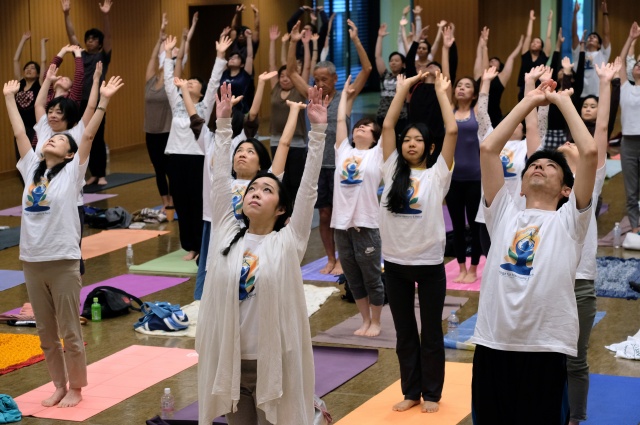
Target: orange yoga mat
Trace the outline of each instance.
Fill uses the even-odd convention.
[[[83,400],[75,407],[71,408],[43,407],[40,402],[51,395],[55,389],[52,381],[14,399],[23,415],[62,420],[81,422],[162,381],[188,368],[197,364],[198,358],[195,350],[186,349],[133,345],[88,366],[88,386],[83,388]]]
[[[93,235],[82,238],[82,257],[85,259],[93,258],[119,249],[126,248],[128,244],[134,244],[169,233],[169,231],[141,230],[128,229],[115,229],[111,230],[106,230]]]
[[[392,411],[392,406],[403,399],[399,380],[357,408],[341,420],[335,425],[385,425],[389,424],[422,425],[426,423],[430,425],[456,425],[471,413],[471,390],[472,364],[447,362],[445,372],[445,381],[438,413],[422,413],[419,404],[404,412],[398,412]]]

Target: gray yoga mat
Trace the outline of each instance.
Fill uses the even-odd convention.
[[[105,177],[108,183],[104,185],[93,184],[84,186],[83,191],[85,193],[94,193],[105,190],[115,187],[135,182],[142,180],[151,178],[155,176],[155,174],[139,173],[114,173]]]
[[[20,226],[4,230],[0,230],[0,250],[4,250],[4,249],[19,245],[20,237]]]

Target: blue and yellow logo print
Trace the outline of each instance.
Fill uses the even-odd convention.
[[[505,258],[506,263],[499,265],[502,269],[514,272],[520,275],[529,276],[532,269],[532,263],[534,259],[535,253],[540,243],[539,231],[539,227],[535,226],[530,226],[517,232]]]
[[[255,288],[255,281],[259,262],[257,256],[250,252],[250,250],[246,250],[244,254],[243,259],[240,277],[239,295],[239,299],[242,300],[246,299]]]
[[[348,185],[354,185],[363,183],[362,177],[362,173],[360,170],[360,166],[362,162],[362,158],[356,156],[352,156],[344,161],[342,165],[341,180],[341,184]]]
[[[48,200],[47,199],[47,192],[49,181],[44,177],[42,177],[40,182],[37,186],[32,182],[29,188],[27,196],[26,205],[25,211],[34,212],[39,212],[46,211],[50,209]]]
[[[410,185],[407,191],[406,197],[407,201],[401,214],[411,214],[413,215],[422,213],[421,206],[419,203],[419,199],[418,195],[420,186],[420,181],[414,178],[410,178]]]
[[[235,184],[232,189],[232,208],[234,215],[237,220],[242,220],[242,216],[243,198],[246,191],[246,186],[242,184]]]
[[[513,160],[514,152],[508,149],[503,149],[500,154],[500,159],[502,163],[503,169],[504,177],[514,177],[518,175],[515,172]]]

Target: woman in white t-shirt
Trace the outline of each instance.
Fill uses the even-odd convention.
[[[420,403],[420,397],[424,400],[422,412],[436,412],[443,388],[445,357],[441,317],[446,291],[446,279],[444,265],[445,230],[442,204],[450,184],[457,137],[457,126],[447,93],[451,81],[440,73],[436,73],[435,89],[445,125],[445,134],[442,150],[433,167],[426,168],[436,142],[424,124],[409,124],[397,140],[394,128],[410,87],[424,76],[421,71],[417,76],[406,79],[399,74],[395,96],[383,125],[382,137],[384,190],[380,208],[380,225],[385,272],[385,285],[397,335],[396,350],[400,364],[401,384],[404,400],[393,406],[393,410],[404,411]],[[422,333],[418,332],[415,316],[415,293],[417,281]]]
[[[42,401],[43,406],[73,407],[82,400],[81,389],[88,384],[84,346],[78,312],[82,284],[79,265],[80,257],[80,223],[77,219],[77,194],[82,188],[92,142],[111,97],[123,84],[119,77],[112,77],[108,84],[104,82],[100,91],[102,97],[96,111],[84,132],[79,145],[69,133],[59,133],[44,141],[40,156],[33,151],[15,102],[15,96],[19,89],[19,82],[14,80],[5,84],[3,89],[9,115],[21,156],[17,166],[26,184],[23,194],[20,246],[20,259],[23,263],[26,286],[36,319],[38,333],[49,372],[56,389],[50,397]],[[64,353],[62,348],[61,339],[64,343]]]
[[[314,368],[309,326],[300,265],[306,251],[317,193],[317,180],[321,166],[327,120],[327,98],[322,99],[322,90],[310,89],[308,111],[311,127],[306,165],[293,211],[289,195],[280,180],[271,173],[259,174],[251,180],[244,196],[242,217],[246,227],[242,228],[228,206],[233,197],[229,191],[231,162],[230,87],[221,85],[221,97],[217,103],[217,123],[214,173],[212,183],[212,225],[214,229],[210,253],[211,266],[216,272],[206,274],[206,289],[201,302],[196,348],[200,357],[198,371],[199,423],[208,423],[224,413],[229,424],[265,423],[312,425],[314,417]]]
[[[380,318],[384,300],[384,288],[381,278],[381,242],[378,222],[379,208],[377,192],[380,184],[383,159],[380,138],[381,128],[373,119],[363,118],[354,125],[351,142],[348,137],[347,116],[350,115],[355,96],[350,86],[350,75],[343,89],[338,109],[338,118],[336,131],[334,187],[333,202],[334,207],[331,222],[331,228],[335,229],[334,235],[343,270],[363,321],[362,326],[354,332],[355,335],[374,337],[380,334]]]

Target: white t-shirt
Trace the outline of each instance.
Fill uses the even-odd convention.
[[[568,201],[557,212],[534,209],[519,210],[504,185],[499,191],[489,208],[483,203],[488,230],[491,236],[492,244],[483,273],[476,328],[470,342],[498,350],[530,352],[557,352],[576,357],[579,328],[574,286],[575,274],[592,213],[591,205],[580,212],[576,206],[575,193],[571,193]]]
[[[399,154],[395,150],[383,164],[383,176],[385,183],[385,187],[380,205],[380,229],[383,258],[391,262],[404,265],[434,265],[443,263],[446,238],[442,204],[445,196],[449,189],[453,167],[449,169],[443,157],[439,156],[436,163],[432,167],[425,169],[411,169],[411,187],[406,191],[409,204],[404,212],[400,214],[390,212],[386,206],[394,175]]]
[[[257,235],[246,232],[243,239],[244,245],[244,252],[239,285],[243,287],[246,292],[246,298],[240,300],[239,314],[240,322],[240,336],[241,358],[244,360],[257,360],[259,333],[259,320],[260,320],[258,304],[256,300],[258,286],[256,285],[259,275],[259,260],[261,243],[267,235]]]
[[[622,135],[635,136],[640,135],[640,86],[631,84],[627,80],[621,87],[620,100]]]
[[[589,95],[599,96],[599,78],[596,72],[595,67],[596,63],[600,67],[608,62],[611,54],[611,44],[608,46],[593,52],[585,51],[584,85],[581,96],[583,98]],[[572,49],[572,53],[574,62],[574,71],[577,70],[578,62],[580,51],[579,45],[576,49]]]
[[[43,145],[56,134],[51,128],[48,122],[47,114],[44,114],[34,127],[38,140],[35,151],[38,156],[42,153],[41,152]],[[82,136],[86,128],[81,118],[74,127],[62,133],[71,135],[71,136],[79,147],[81,143]],[[77,206],[81,206],[84,205],[83,197],[84,175],[83,176],[83,183],[80,187],[77,197]]]
[[[596,258],[598,245],[597,224],[595,213],[595,208],[592,208],[591,217],[580,260],[576,273],[576,279],[580,279],[595,280],[597,276],[597,269]],[[606,176],[606,165],[597,170],[592,199],[592,206],[597,205],[598,199],[601,193]]]
[[[29,149],[25,156],[18,161],[17,167],[26,183],[22,198],[22,216],[20,238],[20,261],[38,262],[68,259],[81,259],[81,253],[79,245],[81,232],[77,209],[77,195],[84,183],[84,177],[88,164],[88,159],[83,166],[79,164],[79,155],[75,155],[72,161],[68,162],[49,183],[46,178],[41,179],[40,184],[34,185],[33,176],[41,161],[39,155]]]
[[[346,138],[336,150],[336,169],[334,175],[333,212],[331,220],[331,228],[345,230],[353,227],[378,228],[379,206],[377,191],[381,181],[383,158],[380,140],[372,149],[360,150],[353,147]]]
[[[522,140],[511,140],[507,142],[500,154],[500,158],[502,163],[504,176],[505,185],[509,193],[520,210],[524,210],[526,206],[526,201],[525,197],[520,195],[521,187],[521,174],[526,162],[527,152],[527,146],[526,139]],[[481,199],[481,203],[475,221],[481,223],[485,223],[484,212]]]

